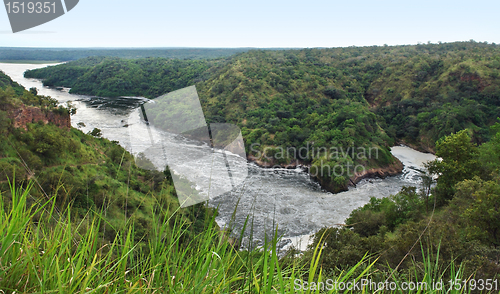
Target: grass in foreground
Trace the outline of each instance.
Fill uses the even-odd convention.
[[[336,277],[323,277],[320,261],[322,250],[319,246],[313,249],[312,263],[304,264],[298,259],[287,265],[280,262],[276,253],[277,236],[265,242],[264,249],[249,252],[235,250],[221,233],[213,217],[207,222],[204,232],[187,242],[179,242],[188,234],[188,228],[178,220],[175,213],[168,218],[153,217],[153,228],[147,248],[134,242],[134,223],[128,223],[126,231],[118,234],[112,243],[102,244],[101,226],[106,220],[97,212],[90,213],[80,222],[74,222],[69,209],[61,216],[56,215],[53,201],[27,206],[31,185],[24,189],[11,186],[12,201],[7,206],[0,196],[0,289],[5,293],[292,293],[333,293],[376,292],[369,289],[350,291],[339,289],[328,289],[326,282],[328,278],[334,283],[357,281],[371,278],[373,274],[372,266],[377,261],[369,262],[366,256],[356,266]],[[428,281],[442,276],[430,262],[426,267],[426,275],[422,281]],[[425,293],[463,293],[463,291],[450,291],[446,288],[439,291],[425,291]],[[392,279],[400,284],[411,279],[394,275]],[[453,268],[456,277],[461,278],[460,268]],[[397,290],[393,293],[423,293],[418,291],[403,291]],[[312,288],[312,281],[316,285],[323,285],[324,291],[320,291],[321,286]]]

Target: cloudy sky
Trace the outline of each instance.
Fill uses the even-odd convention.
[[[285,1],[261,0],[247,1],[147,0],[141,1],[119,0],[80,0],[79,4],[68,13],[50,22],[20,33],[12,33],[5,8],[0,10],[0,46],[5,47],[232,47],[328,47],[376,45],[389,45],[445,42],[474,40],[500,43],[500,22],[498,16],[500,1],[438,1],[383,1],[366,0],[342,1]]]

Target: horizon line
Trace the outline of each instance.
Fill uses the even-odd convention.
[[[39,47],[23,46],[17,46],[13,47],[5,46],[0,46],[0,49],[47,49],[72,50],[76,49],[99,50],[121,50],[125,49],[132,50],[175,50],[198,49],[204,49],[215,50],[219,49],[230,50],[259,49],[272,49],[276,50],[283,49],[322,49],[339,48],[362,47],[391,47],[406,46],[429,45],[437,45],[459,43],[478,43],[490,45],[499,45],[494,42],[482,41],[476,41],[471,39],[466,41],[436,42],[438,43],[427,42],[425,43],[419,42],[415,44],[377,45],[361,45],[339,46],[334,47],[328,46],[299,47],[253,47],[249,46],[245,47],[191,47],[187,46],[171,47],[107,47],[103,46],[93,47],[53,47],[43,46]]]

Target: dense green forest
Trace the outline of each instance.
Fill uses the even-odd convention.
[[[150,98],[189,85],[196,85],[208,122],[228,122],[236,124],[242,129],[248,153],[272,164],[288,164],[297,160],[312,165],[311,171],[329,191],[344,190],[353,174],[339,172],[361,164],[366,169],[391,166],[395,162],[388,148],[396,142],[402,142],[421,150],[435,152],[435,141],[444,136],[466,128],[470,129],[473,142],[480,143],[489,141],[489,128],[500,112],[500,46],[471,41],[442,44],[426,44],[402,46],[384,46],[265,51],[254,50],[222,59],[210,61],[166,61],[162,59],[123,60],[108,58],[90,58],[52,67],[26,72],[26,77],[43,78],[47,85],[72,87],[72,93],[111,96],[142,95]],[[281,150],[311,148],[312,144],[317,148],[344,150],[377,148],[377,156],[364,156],[358,153],[341,156],[309,153],[302,156]]]
[[[0,60],[12,62],[33,61],[68,61],[95,56],[103,56],[125,58],[130,59],[152,57],[159,57],[173,59],[212,59],[226,57],[237,53],[249,51],[252,48],[124,48],[107,49],[91,48],[38,48],[0,47]],[[277,50],[275,49],[266,49],[269,50]]]
[[[106,57],[90,57],[58,66],[52,66],[34,71],[27,71],[25,76],[31,78],[42,78],[45,86],[62,86],[71,88],[70,93],[84,93],[97,96],[106,97],[127,96],[139,96],[156,97],[163,94],[192,85],[205,79],[221,65],[224,60],[183,60],[159,58],[150,58],[130,60]]]

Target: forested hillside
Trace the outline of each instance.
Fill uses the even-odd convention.
[[[476,142],[483,142],[488,139],[488,127],[500,112],[500,46],[466,42],[462,43],[383,47],[359,47],[270,52],[254,51],[233,57],[230,64],[217,76],[206,82],[198,85],[199,90],[209,101],[209,112],[215,114],[221,114],[232,122],[242,116],[246,118],[250,127],[263,129],[271,134],[275,133],[270,120],[278,118],[288,111],[316,113],[320,116],[329,111],[325,107],[333,103],[358,102],[377,115],[377,120],[391,138],[403,140],[409,143],[419,144],[425,149],[433,149],[435,141],[445,135],[467,128],[474,131],[473,137]],[[337,111],[349,116],[338,120],[344,121],[350,118],[348,112]],[[305,117],[292,115],[303,122]],[[294,100],[302,104],[293,105]]]
[[[468,128],[474,141],[480,143],[487,141],[490,135],[488,129],[500,112],[500,46],[471,41],[446,44],[431,44],[407,46],[362,47],[269,51],[252,51],[215,61],[167,61],[159,59],[134,60],[102,59],[88,59],[57,66],[27,72],[25,76],[46,79],[45,84],[72,87],[73,93],[113,96],[142,95],[150,98],[195,83],[208,121],[236,123],[242,129],[248,153],[264,163],[287,165],[297,160],[315,167],[333,169],[341,167],[345,169],[360,164],[366,169],[394,166],[395,162],[388,150],[395,142],[403,142],[423,150],[434,151],[434,142],[442,136]],[[350,148],[379,149],[375,158],[355,152],[346,156],[328,156],[309,153],[302,156],[279,150],[307,148],[345,149]],[[352,175],[328,176],[323,179],[319,170],[319,180],[332,191],[344,189]]]
[[[133,60],[105,57],[91,57],[56,66],[52,66],[34,71],[25,72],[25,77],[43,79],[44,85],[70,87],[70,93],[94,95],[103,97],[132,96],[156,97],[165,93],[192,85],[206,79],[224,60],[182,60],[159,58],[150,58]]]

